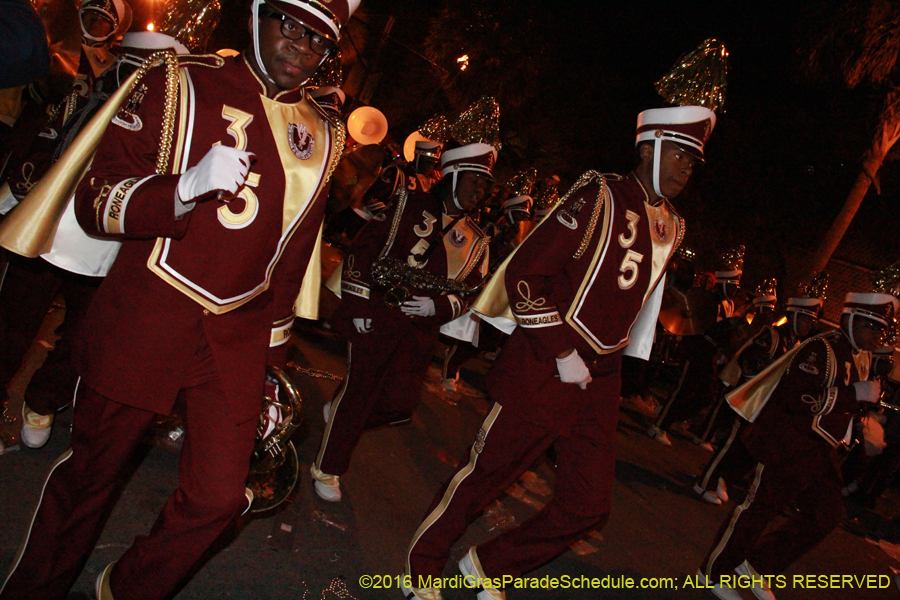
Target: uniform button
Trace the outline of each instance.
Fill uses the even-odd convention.
[[[206,316],[207,316],[211,313],[210,312],[208,309],[204,309],[203,311],[203,315]]]

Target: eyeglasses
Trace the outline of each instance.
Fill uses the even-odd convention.
[[[284,13],[273,11],[269,11],[260,15],[260,16],[281,21],[281,33],[284,37],[293,41],[300,41],[309,34],[308,44],[311,51],[317,55],[324,57],[330,54],[334,48],[332,42],[323,36],[304,26]]]

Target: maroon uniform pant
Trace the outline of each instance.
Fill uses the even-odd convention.
[[[844,515],[841,493],[842,484],[837,470],[823,456],[823,462],[815,468],[801,469],[788,468],[778,465],[769,467],[757,462],[754,480],[745,500],[722,525],[712,548],[703,562],[702,572],[717,583],[722,575],[733,575],[734,569],[746,560],[760,575],[776,575],[781,573],[800,557],[820,543],[841,521]],[[794,507],[796,511],[786,522],[764,533],[770,523],[788,507]]]
[[[368,334],[357,336],[348,345],[347,373],[343,385],[338,388],[332,404],[330,421],[326,427],[316,465],[325,474],[340,476],[348,470],[352,454],[363,432],[368,429],[409,420],[421,396],[421,387],[439,334],[431,328],[410,326],[407,317],[397,317],[404,320],[382,332],[377,329]]]
[[[715,491],[720,477],[728,484],[734,484],[748,477],[752,472],[757,462],[748,451],[741,440],[741,435],[747,423],[740,417],[735,416],[730,433],[704,469],[703,474],[696,484],[708,491]]]
[[[148,535],[140,535],[117,562],[110,579],[114,597],[132,600],[159,600],[169,595],[221,533],[247,505],[244,487],[255,436],[256,420],[237,425],[219,415],[223,396],[218,372],[205,340],[201,339],[182,389],[186,435],[179,463],[178,486],[166,503]],[[63,600],[85,565],[118,496],[126,468],[154,417],[154,413],[115,402],[82,385],[79,389],[74,414],[71,448],[57,460],[48,476],[26,541],[0,594],[1,599]]]
[[[555,496],[543,509],[522,524],[479,546],[477,550],[481,565],[488,577],[519,576],[536,568],[562,553],[574,542],[605,523],[610,513],[615,461],[615,429],[618,419],[618,385],[603,386],[607,382],[595,380],[592,384],[599,409],[575,423],[568,435],[560,435],[521,418],[496,403],[485,421],[463,466],[444,489],[435,497],[428,515],[415,534],[409,551],[407,568],[414,587],[418,587],[420,577],[440,576],[454,544],[463,534],[470,523],[495,499],[502,493],[551,445],[555,447],[557,459]]]
[[[29,408],[40,414],[50,414],[71,403],[78,375],[70,363],[71,340],[78,328],[102,279],[98,277],[89,277],[64,271],[39,258],[31,259],[12,254],[0,290],[0,383],[5,388],[19,368],[57,294],[62,293],[66,306],[65,328],[60,338],[41,366],[34,374],[25,393],[25,400]]]

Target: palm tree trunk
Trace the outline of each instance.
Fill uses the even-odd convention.
[[[812,258],[807,270],[801,278],[800,283],[809,282],[815,273],[823,271],[840,242],[868,191],[871,184],[877,181],[878,173],[887,154],[900,137],[900,115],[897,110],[900,99],[900,92],[895,91],[888,95],[881,116],[881,121],[871,147],[867,150],[862,163],[860,172],[840,212],[835,219]],[[877,182],[876,191],[880,193]]]

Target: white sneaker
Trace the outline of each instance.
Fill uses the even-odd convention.
[[[717,505],[721,505],[722,501],[717,495],[717,494],[710,491],[705,490],[701,485],[697,484],[693,488],[696,493],[701,496],[702,499],[712,504]]]
[[[22,412],[22,416],[23,422],[21,430],[21,440],[23,444],[30,448],[36,449],[44,446],[49,439],[52,429],[54,418],[54,414],[46,415],[41,415],[29,409],[27,405],[23,403]]]
[[[665,446],[672,446],[672,442],[668,437],[666,432],[662,430],[658,427],[654,425],[647,432],[648,436],[649,436],[656,441]]]
[[[407,588],[403,582],[403,578],[401,578],[400,588],[406,600],[442,600],[442,595],[439,588]]]
[[[749,577],[753,580],[751,590],[758,600],[777,600],[774,594],[766,583],[764,579],[746,560],[734,569],[737,574]],[[757,585],[757,582],[761,582],[761,585]]]
[[[476,549],[473,545],[469,550],[460,560],[458,564],[461,572],[465,578],[473,581],[484,582],[488,579],[480,567],[477,556]],[[473,588],[467,585],[468,588],[477,590],[476,600],[506,600],[505,592],[491,586],[487,587],[480,585]]]
[[[450,392],[458,392],[457,379],[453,377],[453,379],[448,378],[442,380],[442,384],[444,389]]]
[[[720,477],[717,483],[716,492],[715,492],[719,499],[723,502],[728,502],[729,498],[727,491],[727,485],[724,479]]]
[[[323,413],[325,424],[328,424],[330,420],[332,405],[332,401],[328,401],[330,402],[325,403],[323,407]]]
[[[739,592],[733,588],[717,584],[710,587],[711,582],[699,569],[696,574],[699,581],[706,586],[712,593],[715,596],[721,600],[743,600],[743,598]]]
[[[322,499],[329,502],[341,502],[342,496],[339,481],[339,477],[326,474],[320,470],[313,464],[310,470],[314,484],[314,489],[318,496]]]

